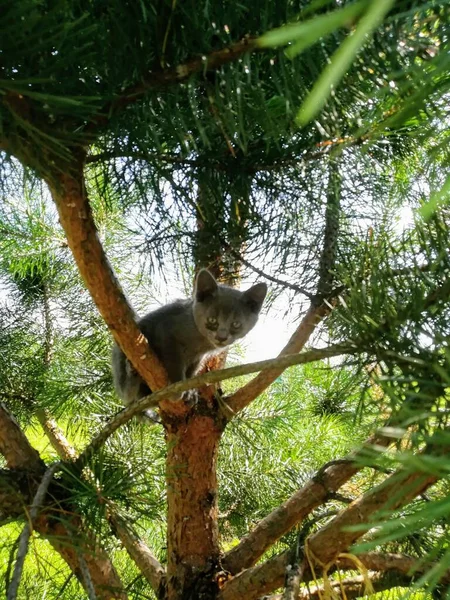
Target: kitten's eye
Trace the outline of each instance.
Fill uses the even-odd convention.
[[[207,320],[207,324],[214,327],[218,325],[218,323],[217,319],[213,317],[209,317]]]
[[[231,325],[232,329],[237,330],[240,328],[241,328],[241,322],[237,321],[233,321]]]

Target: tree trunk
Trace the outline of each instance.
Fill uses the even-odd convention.
[[[194,409],[189,411],[187,417],[174,417],[163,411],[162,415],[166,427],[168,452],[166,466],[168,517],[168,563],[167,568],[168,600],[211,600],[215,598],[218,590],[214,574],[220,570],[220,554],[218,534],[217,481],[216,465],[219,441],[224,427],[224,421],[215,408],[208,406],[208,402],[202,397]]]

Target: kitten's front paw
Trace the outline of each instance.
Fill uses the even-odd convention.
[[[198,400],[198,394],[197,390],[193,389],[192,389],[184,392],[183,392],[182,396],[182,400],[189,406],[194,406],[197,404]]]
[[[146,423],[150,425],[161,424],[162,422],[161,418],[157,412],[150,409],[147,409],[137,416],[137,419],[141,422]]]

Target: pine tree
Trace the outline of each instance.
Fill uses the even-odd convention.
[[[10,528],[4,545],[11,553],[3,572],[8,600],[16,597],[20,580],[36,596],[51,581],[60,597],[79,597],[80,589],[71,578],[60,580],[68,567],[90,598],[220,599],[301,598],[303,583],[319,579],[327,597],[337,592],[329,570],[358,571],[366,583],[369,568],[374,590],[413,585],[442,594],[448,583],[447,492],[449,291],[447,137],[449,74],[448,3],[398,1],[226,3],[83,2],[22,0],[2,5],[0,137],[3,200],[0,212],[1,280],[8,296],[1,306],[0,449],[5,461],[0,474],[0,515],[3,526],[22,521],[19,533]],[[187,281],[199,266],[206,266],[230,283],[243,273],[265,278],[273,284],[272,299],[282,293],[300,322],[278,360],[214,372],[169,386],[165,371],[136,326],[135,315],[118,278],[138,309],[145,310],[151,281],[175,271]],[[121,411],[111,390],[108,329],[154,394]],[[24,562],[33,532],[50,543],[62,566],[46,565],[33,581],[30,560]],[[149,406],[158,406],[164,428],[144,428],[132,419]],[[341,575],[341,593],[357,597],[369,592],[358,578]],[[407,206],[415,212],[415,222],[399,235],[394,218]],[[291,439],[298,441],[310,437],[308,451],[295,463]],[[329,448],[324,434],[317,449],[311,439],[321,427],[337,431]],[[198,388],[199,400],[193,407],[180,400],[181,391]],[[358,560],[347,551],[363,536]],[[259,372],[238,385],[227,379]],[[212,384],[221,381],[228,385],[224,398]],[[245,441],[254,434],[262,447]],[[284,369],[302,363],[290,376]]]

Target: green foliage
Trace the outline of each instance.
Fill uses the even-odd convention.
[[[37,421],[42,408],[56,418],[73,445],[80,451],[120,405],[113,393],[109,362],[111,339],[79,277],[41,176],[53,172],[58,161],[86,148],[87,191],[103,245],[137,313],[189,291],[193,265],[221,266],[230,278],[245,251],[241,276],[254,279],[256,269],[276,279],[271,288],[272,315],[294,322],[305,307],[304,295],[316,295],[324,238],[327,198],[335,168],[340,176],[339,230],[330,274],[338,303],[313,344],[354,340],[358,351],[351,359],[317,363],[288,371],[227,428],[220,448],[219,481],[220,524],[224,548],[229,547],[298,488],[327,461],[344,456],[390,417],[390,435],[407,437],[386,454],[367,457],[364,468],[342,491],[301,525],[310,533],[325,523],[350,500],[370,489],[396,468],[438,475],[441,483],[403,510],[378,514],[366,547],[406,552],[438,565],[417,582],[416,588],[433,587],[448,564],[448,482],[449,296],[448,131],[449,103],[448,2],[402,0],[395,2],[255,2],[107,2],[22,0],[1,5],[0,144],[27,165],[25,169],[6,152],[1,155],[0,254],[0,398],[26,428],[27,435],[47,461],[54,458]],[[106,511],[113,506],[165,562],[165,443],[161,429],[133,422],[118,431],[89,463],[90,479],[67,467],[59,477],[59,484],[110,553],[132,598],[151,597],[149,588],[109,528]],[[81,590],[46,540],[34,539],[26,564],[20,598],[78,598]],[[243,56],[212,71],[205,69],[169,86],[159,78],[191,60],[235,44],[247,34],[263,51]],[[18,531],[16,522],[2,525],[0,567],[6,573]],[[400,231],[398,217],[409,209],[415,220]],[[296,533],[290,532],[271,552],[292,544]]]

